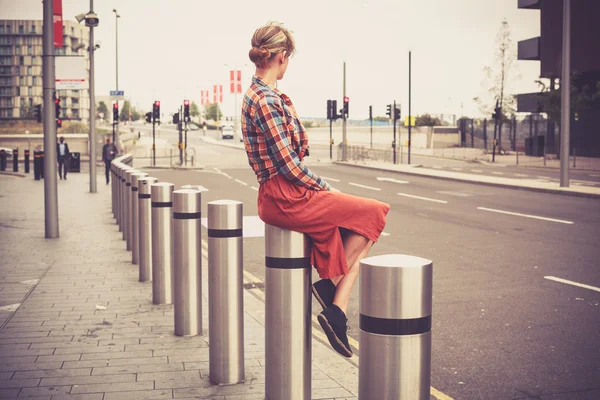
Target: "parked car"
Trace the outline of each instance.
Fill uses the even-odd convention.
[[[224,126],[222,127],[222,131],[221,133],[222,139],[233,139],[234,137],[234,130],[232,126]]]

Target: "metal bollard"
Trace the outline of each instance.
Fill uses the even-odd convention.
[[[126,249],[131,251],[132,245],[132,209],[131,204],[132,200],[131,183],[131,176],[136,173],[141,172],[130,167],[125,173],[125,209],[124,234],[124,238],[126,242]]]
[[[122,238],[125,239],[124,225],[125,215],[126,208],[125,207],[126,202],[125,191],[125,173],[130,167],[123,165],[119,172],[119,182],[120,180],[119,189],[119,208],[120,206],[119,215],[119,231],[122,232]]]
[[[265,389],[266,399],[275,400],[311,400],[311,395],[311,267],[310,258],[311,246],[308,237],[301,233],[278,228],[265,223],[266,267],[265,334],[265,356],[266,366]]]
[[[119,227],[119,231],[121,231],[122,202],[123,202],[122,194],[121,189],[122,183],[122,179],[121,175],[125,166],[121,163],[119,163],[117,168],[115,172],[116,173],[115,177],[116,183],[115,181],[116,193],[116,217],[117,223]]]
[[[173,197],[174,185],[170,183],[163,182],[151,184],[151,199],[152,247],[152,295],[154,304],[172,304],[173,300],[173,220],[172,216],[173,210]]]
[[[111,193],[112,197],[112,212],[114,217],[116,218],[116,195],[115,180],[116,162],[112,162],[111,164],[110,171]]]
[[[193,189],[180,189],[173,192],[173,222],[174,244],[174,330],[176,336],[198,335],[202,333],[202,323],[201,248],[201,192]]]
[[[18,153],[18,148],[13,150],[13,172],[18,172],[18,157],[19,151]]]
[[[40,180],[41,178],[41,173],[40,164],[41,156],[39,152],[34,150],[34,162],[33,160],[34,168],[34,179],[36,180]]]
[[[359,398],[365,400],[372,399],[429,400],[431,379],[431,328],[433,261],[417,257],[397,254],[370,257],[360,261],[360,313],[359,317],[360,333]]]
[[[139,225],[138,221],[139,217],[138,205],[139,201],[138,196],[138,182],[140,178],[148,177],[148,173],[139,172],[131,175],[131,204],[132,226],[132,230],[131,234],[132,238],[131,243],[132,241],[132,264],[137,265],[139,256]]]
[[[157,182],[156,178],[146,176],[138,179],[138,186],[139,190],[138,195],[139,252],[139,281],[142,282],[152,281],[152,236],[151,213],[151,185]]]
[[[24,151],[24,172],[26,173],[30,173],[30,151],[31,150],[27,149],[25,150]]]
[[[215,384],[232,384],[244,382],[244,342],[243,295],[243,204],[237,201],[227,200],[219,200],[207,203],[208,221],[208,253],[209,327],[209,373],[210,381]]]
[[[4,171],[6,170],[7,160],[7,154],[5,150],[0,150],[0,171]]]

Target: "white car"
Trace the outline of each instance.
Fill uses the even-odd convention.
[[[223,126],[222,128],[221,135],[222,139],[233,139],[234,137],[234,130],[232,126]]]

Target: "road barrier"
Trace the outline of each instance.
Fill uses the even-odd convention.
[[[132,248],[132,209],[131,205],[132,201],[132,197],[131,186],[132,180],[131,178],[133,174],[141,172],[135,169],[131,168],[125,171],[125,210],[126,208],[124,230],[125,234],[126,248],[129,252]]]
[[[173,221],[174,243],[174,330],[176,336],[194,336],[202,333],[202,323],[201,250],[201,192],[193,189],[180,189],[173,192]]]
[[[152,242],[152,296],[154,304],[172,304],[173,300],[173,287],[174,283],[173,274],[173,197],[174,185],[170,183],[163,182],[151,184],[151,204]]]
[[[278,228],[265,223],[266,269],[265,332],[265,360],[266,364],[265,397],[271,400],[311,400],[311,288],[310,242],[305,234]]]
[[[152,281],[152,235],[151,212],[151,185],[157,182],[156,178],[146,176],[138,180],[138,190],[139,232],[139,282],[145,282]]]
[[[399,399],[404,400],[429,400],[431,379],[431,330],[433,265],[431,261],[422,258],[406,255],[392,254],[371,257],[361,260],[359,277],[360,281],[360,313],[359,317],[360,333],[359,393],[359,399],[364,400],[376,399],[381,400]]]
[[[244,381],[243,269],[243,204],[237,201],[227,200],[219,200],[207,203],[208,242],[209,338],[209,373],[210,381],[216,384],[230,384],[239,383]]]
[[[131,175],[131,193],[132,227],[132,264],[137,265],[139,257],[139,215],[138,206],[139,202],[138,197],[138,183],[140,178],[148,177],[148,173],[139,172]]]

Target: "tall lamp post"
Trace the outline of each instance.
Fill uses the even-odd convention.
[[[120,17],[116,9],[112,9],[115,14],[115,40],[116,44],[115,48],[116,54],[116,85],[115,89],[117,92],[119,87],[118,80],[118,20]],[[119,128],[119,122],[117,117],[117,119],[115,129],[113,135],[113,144],[117,145],[115,140],[115,136],[118,136]],[[118,104],[118,100],[116,100],[117,102]]]
[[[90,122],[89,133],[90,153],[89,157],[90,163],[90,193],[97,193],[96,174],[96,143],[95,124],[96,120],[95,103],[94,62],[94,53],[96,49],[94,42],[94,27],[98,26],[99,20],[93,9],[93,0],[90,0],[90,11],[86,14],[81,14],[75,17],[79,21],[77,22],[85,21],[85,25],[89,27],[89,44],[88,48],[89,54],[89,86],[90,108],[89,112]]]

